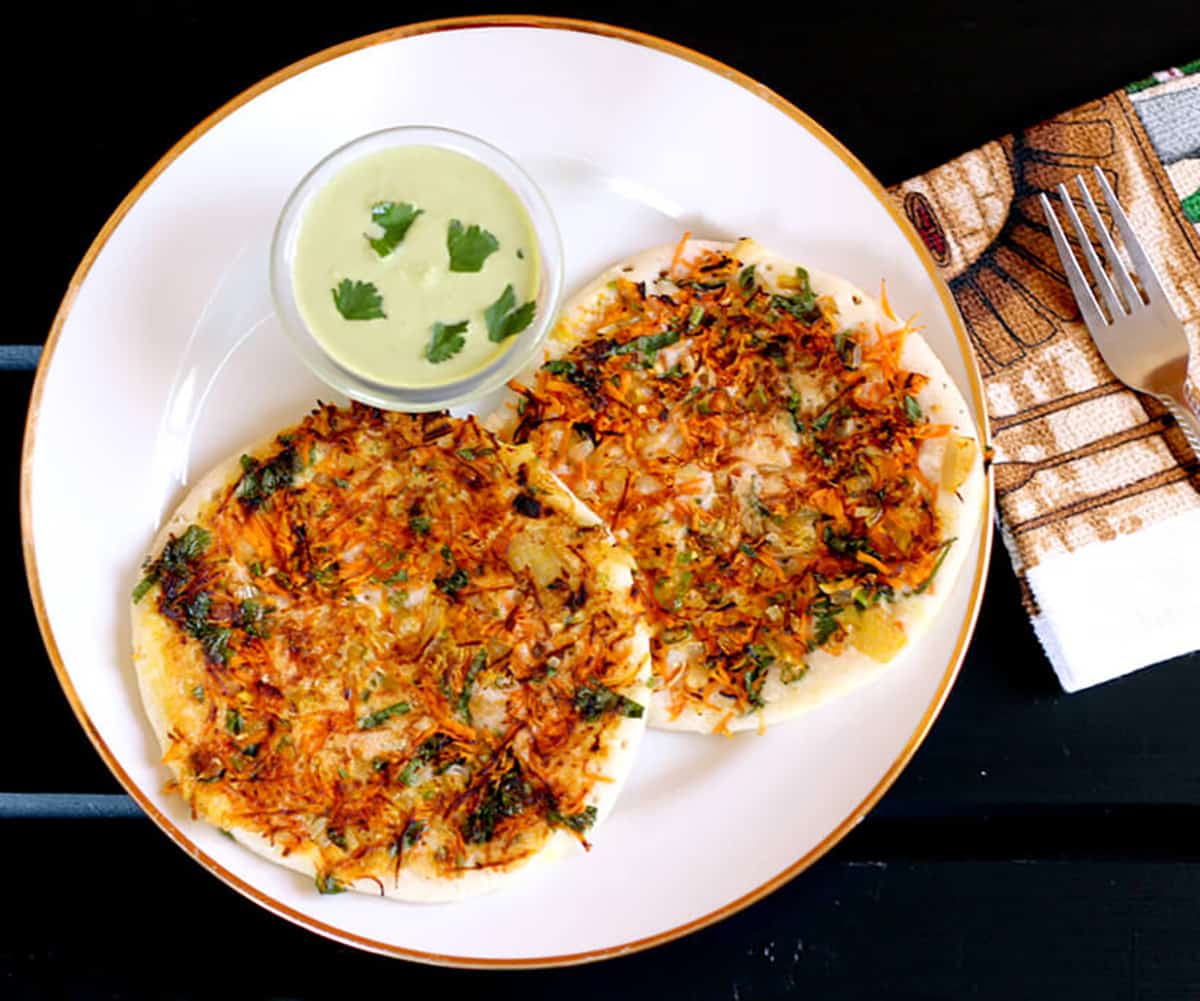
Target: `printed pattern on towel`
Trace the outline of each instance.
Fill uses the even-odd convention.
[[[1104,172],[1156,266],[1192,344],[1192,393],[1200,396],[1200,237],[1189,204],[1200,201],[1200,192],[1191,190],[1200,169],[1200,65],[1190,64],[1074,110],[1015,135],[1005,137],[894,188],[892,194],[928,247],[960,308],[984,376],[995,448],[994,471],[1004,539],[1020,576],[1046,558],[1127,533],[1200,506],[1200,468],[1171,417],[1158,402],[1124,389],[1103,363],[1085,327],[1064,276],[1037,198],[1044,191],[1057,203],[1056,185],[1097,165]],[[1030,613],[1038,614],[1029,588],[1023,589]]]

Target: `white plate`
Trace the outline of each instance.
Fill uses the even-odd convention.
[[[543,870],[499,895],[452,905],[410,906],[354,894],[318,896],[309,881],[261,859],[190,817],[180,800],[163,794],[164,770],[140,703],[129,654],[128,595],[158,522],[206,466],[302,415],[326,390],[295,360],[272,314],[266,278],[267,245],[277,213],[298,177],[328,151],[358,134],[400,123],[432,123],[476,134],[515,155],[545,188],[565,237],[568,290],[630,251],[694,235],[728,239],[748,234],[781,253],[875,289],[886,276],[891,300],[903,313],[920,313],[927,338],[963,389],[982,427],[981,385],[956,311],[918,240],[861,165],[801,112],[737,72],[662,41],[602,26],[523,18],[421,25],[373,36],[312,57],[253,88],[185,137],[128,197],[102,231],[73,280],[48,343],[31,404],[22,481],[23,527],[30,585],[47,646],[72,706],[101,754],[137,802],[188,853],[249,897],[295,922],[354,945],[424,961],[485,966],[545,965],[599,958],[664,941],[722,917],[765,894],[828,850],[879,798],[915,750],[947,695],[974,624],[990,542],[990,495],[965,569],[929,638],[875,684],[769,733],[725,739],[651,733],[625,793],[589,855]]]

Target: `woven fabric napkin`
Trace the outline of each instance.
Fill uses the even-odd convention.
[[[891,193],[930,250],[958,303],[983,375],[994,442],[994,471],[1001,533],[1022,585],[1022,595],[1035,630],[1065,690],[1073,691],[1200,648],[1200,465],[1164,407],[1124,388],[1104,365],[1079,315],[1037,200],[1038,194],[1097,164],[1105,173],[1156,267],[1190,339],[1192,389],[1200,384],[1200,60],[1154,76],[1022,132],[997,140],[894,188]]]

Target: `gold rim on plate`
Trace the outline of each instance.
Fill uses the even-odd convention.
[[[991,441],[980,373],[956,304],[920,238],[892,202],[880,182],[831,134],[784,98],[748,76],[712,58],[672,42],[634,30],[585,20],[515,15],[453,18],[422,22],[371,34],[322,50],[275,73],[236,96],[189,131],[139,181],[105,223],[75,271],[52,324],[38,367],[30,399],[22,451],[20,501],[22,544],[27,580],[41,634],[56,674],[71,707],[97,751],[131,797],[177,845],[228,885],[273,913],[331,939],[376,953],[435,965],[489,969],[531,968],[572,965],[632,953],[679,938],[731,915],[760,900],[815,862],[841,840],[883,796],[918,748],[944,704],[963,659],[979,613],[984,578],[991,550],[992,480],[988,470],[979,550],[967,613],[941,681],[929,705],[902,751],[866,797],[815,847],[771,879],[712,912],[665,931],[633,941],[585,952],[520,959],[484,959],[411,950],[335,928],[289,907],[233,874],[205,853],[143,794],[118,762],[85,711],[67,673],[50,624],[41,589],[32,531],[31,474],[42,394],[57,343],[80,287],[117,225],[162,172],[202,135],[242,106],[278,84],[327,61],[376,45],[423,34],[486,27],[518,27],[580,32],[637,44],[695,64],[744,88],[789,116],[843,162],[882,204],[917,253],[944,306],[967,367],[970,388],[985,446]]]

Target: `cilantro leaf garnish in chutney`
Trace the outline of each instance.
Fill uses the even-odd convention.
[[[511,349],[517,335],[534,321],[542,271],[537,237],[524,203],[504,179],[475,157],[441,146],[403,145],[368,152],[339,169],[307,201],[297,226],[290,268],[296,307],[310,335],[336,363],[358,376],[390,387],[419,389],[457,382],[486,368]]]

